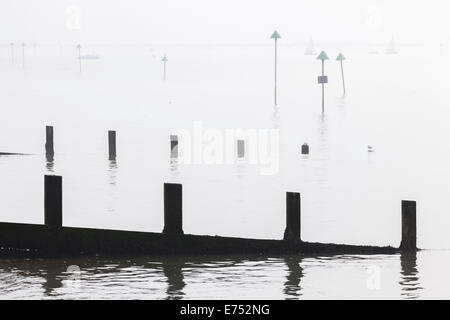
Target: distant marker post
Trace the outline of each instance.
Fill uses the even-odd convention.
[[[81,46],[79,43],[77,46],[78,52],[78,56],[79,64],[80,74],[82,70],[81,59]]]
[[[277,104],[277,41],[280,37],[281,38],[280,34],[275,30],[271,36],[272,37],[270,38],[275,40],[275,61],[274,78],[275,82],[274,89],[274,101],[276,106]]]
[[[166,79],[166,63],[168,60],[166,56],[166,55],[165,53],[162,59],[163,63],[163,78],[165,82]]]
[[[22,66],[25,67],[25,43],[23,43],[21,44],[22,48]]]
[[[14,43],[12,42],[10,43],[11,53],[11,64],[14,65]]]
[[[343,60],[347,59],[341,54],[343,53],[339,53],[339,54],[336,59],[338,61],[340,61],[341,71],[342,78],[343,90],[343,94],[344,96],[346,92],[345,87],[344,73],[343,68]]]
[[[322,113],[324,113],[324,84],[329,82],[327,76],[325,76],[324,71],[324,61],[329,59],[329,58],[325,52],[323,50],[316,59],[321,60],[322,64],[322,75],[318,77],[318,83],[322,85]]]

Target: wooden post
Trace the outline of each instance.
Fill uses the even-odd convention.
[[[293,241],[301,241],[300,229],[300,225],[301,221],[300,193],[290,192],[286,192],[286,228],[284,234],[284,240]]]
[[[309,154],[309,145],[306,143],[304,143],[301,147],[301,153],[306,155]]]
[[[62,225],[62,177],[53,175],[45,175],[44,188],[44,222],[46,226],[61,227]]]
[[[168,234],[183,234],[182,225],[182,185],[178,184],[164,183],[164,226],[163,233]]]
[[[170,135],[170,144],[171,154],[171,158],[178,158],[178,136],[176,135]]]
[[[417,240],[416,219],[416,202],[414,201],[402,200],[402,240],[400,245],[400,249],[406,251],[414,251],[418,249],[416,244]]]
[[[53,130],[53,126],[46,126],[46,142],[45,144],[46,156],[53,156],[54,154],[54,150],[53,135],[54,137]]]
[[[245,156],[245,141],[243,140],[237,140],[237,152],[238,158],[244,158]]]
[[[108,132],[108,137],[109,155],[109,160],[115,160],[116,158],[116,131],[110,130]]]

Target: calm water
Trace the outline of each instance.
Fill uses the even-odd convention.
[[[320,116],[321,93],[316,77],[320,72],[320,63],[312,56],[305,56],[303,46],[280,46],[279,51],[278,107],[273,106],[273,48],[269,46],[166,47],[87,47],[84,53],[99,54],[101,59],[83,62],[83,73],[79,73],[74,49],[42,46],[26,52],[25,69],[21,65],[21,53],[16,49],[15,65],[10,65],[9,46],[0,47],[0,110],[0,151],[31,153],[25,157],[9,156],[0,157],[0,221],[43,223],[43,177],[47,172],[63,175],[64,225],[161,232],[163,225],[162,182],[183,182],[185,233],[267,238],[282,238],[285,220],[285,191],[299,191],[302,195],[302,236],[305,240],[357,244],[398,245],[400,241],[400,200],[416,200],[418,208],[418,245],[431,250],[419,253],[416,259],[397,256],[286,257],[269,259],[241,257],[162,259],[55,261],[1,260],[1,297],[39,297],[220,298],[347,298],[448,297],[444,278],[448,267],[450,197],[449,90],[445,75],[450,66],[448,56],[439,56],[439,47],[403,47],[398,55],[368,54],[365,47],[324,47],[331,58],[324,67],[330,83],[326,85],[326,115]],[[244,162],[228,165],[177,164],[169,160],[169,135],[174,129],[192,130],[199,121],[205,129],[278,129],[280,134],[279,171],[272,175],[260,175],[260,166]],[[45,125],[54,125],[56,155],[53,162],[47,162],[44,155]],[[118,157],[114,163],[107,160],[107,133],[108,129],[117,129]],[[348,95],[342,97],[339,65],[334,59],[341,50],[348,59],[344,63]],[[78,287],[64,285],[74,275],[64,273],[70,265],[80,266]],[[162,81],[162,53],[168,53],[167,81]],[[310,156],[300,156],[299,151],[303,142],[310,143]],[[372,284],[374,275],[381,274],[380,286]],[[373,146],[375,152],[367,153],[367,145]]]
[[[272,258],[253,256],[169,257],[161,259],[149,258],[46,260],[0,260],[0,290],[4,299],[95,299],[275,299],[342,299],[450,299],[448,288],[450,282],[445,276],[450,258],[449,252],[426,251],[412,256],[390,255],[362,256],[304,257],[297,255]]]

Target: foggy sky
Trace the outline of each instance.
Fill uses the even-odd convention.
[[[281,33],[284,43],[305,42],[311,35],[316,42],[385,42],[393,36],[400,43],[424,43],[447,42],[450,38],[450,20],[446,16],[450,7],[445,0],[416,1],[396,0],[381,1],[367,0],[323,0],[317,1],[283,0],[91,0],[0,0],[0,43],[19,42],[57,43],[62,42],[184,44],[209,43],[266,43],[272,31],[276,29]],[[80,8],[79,30],[74,22],[70,7]]]

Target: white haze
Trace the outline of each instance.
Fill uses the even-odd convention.
[[[38,0],[1,0],[0,5],[0,43],[6,44],[10,42],[57,43],[120,43],[183,44],[216,43],[220,44],[233,43],[241,44],[266,43],[273,29],[278,29],[283,37],[283,43],[305,42],[311,35],[316,42],[333,42],[384,43],[393,36],[399,43],[446,43],[449,39],[450,21],[447,17],[449,2],[442,0],[420,1],[329,0],[315,1],[281,0],[229,0],[225,1],[209,0],[173,0],[157,1],[135,0],[110,1],[106,0]],[[70,7],[80,8],[80,28],[68,28],[67,23],[70,18]]]

